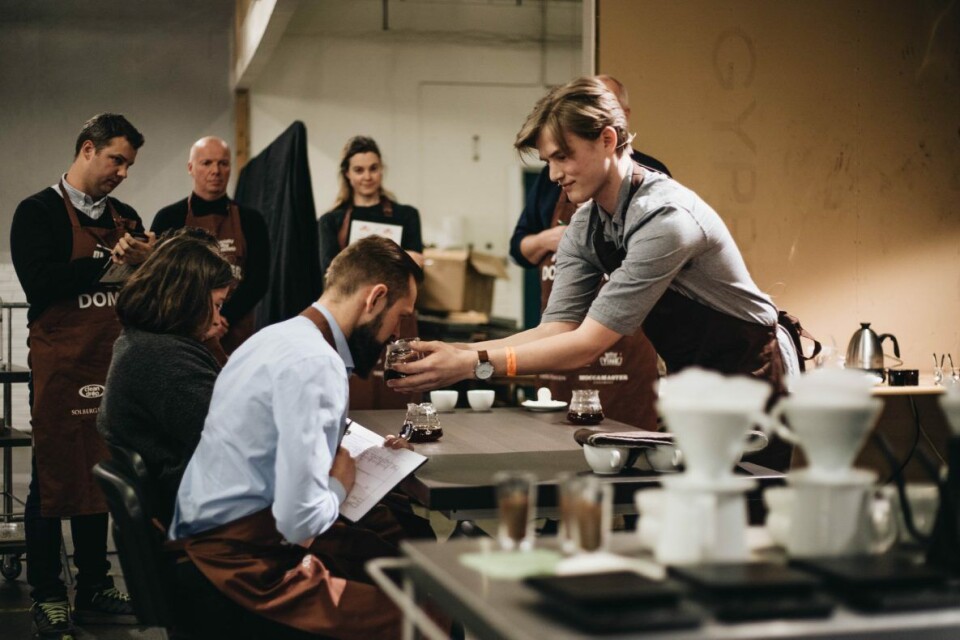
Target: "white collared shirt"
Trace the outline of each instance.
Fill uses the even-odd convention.
[[[63,174],[61,181],[68,197],[76,210],[95,220],[99,219],[105,210],[107,202],[107,196],[103,196],[100,200],[94,201],[92,197],[75,188],[66,181],[66,174]],[[60,182],[51,186],[58,194],[62,194],[59,188]]]

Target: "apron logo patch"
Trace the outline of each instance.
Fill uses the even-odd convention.
[[[91,384],[80,388],[78,393],[81,397],[89,399],[98,398],[102,396],[104,392],[104,386],[97,384]]]
[[[78,305],[80,309],[85,309],[92,306],[97,307],[110,307],[115,306],[118,294],[117,290],[107,292],[96,292],[92,294],[79,294],[78,299]]]
[[[614,366],[618,367],[623,365],[623,354],[620,352],[611,352],[613,351],[604,353],[605,354],[598,359],[601,366]]]

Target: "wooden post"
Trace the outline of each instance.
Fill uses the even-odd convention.
[[[235,166],[238,172],[243,169],[250,156],[250,112],[249,89],[236,89],[234,93],[235,147]]]

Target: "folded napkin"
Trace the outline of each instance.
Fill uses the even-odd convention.
[[[659,446],[673,446],[673,435],[668,432],[659,432],[639,430],[616,432],[604,432],[588,428],[581,428],[574,432],[574,440],[582,446],[586,444],[593,446],[612,446],[643,449],[655,448]],[[752,429],[744,451],[750,453],[764,449],[768,443],[768,437],[761,431]]]
[[[605,432],[587,428],[580,428],[574,434],[575,441],[582,446],[586,444],[593,446],[612,446],[646,448],[656,447],[662,445],[672,445],[673,437],[671,433],[638,430],[619,432]]]

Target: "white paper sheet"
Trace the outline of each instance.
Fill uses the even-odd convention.
[[[383,447],[384,438],[354,421],[350,425],[341,445],[349,451],[356,461],[356,481],[340,510],[341,515],[354,522],[360,519],[382,499],[386,494],[427,460],[425,456],[406,449],[391,449]]]

